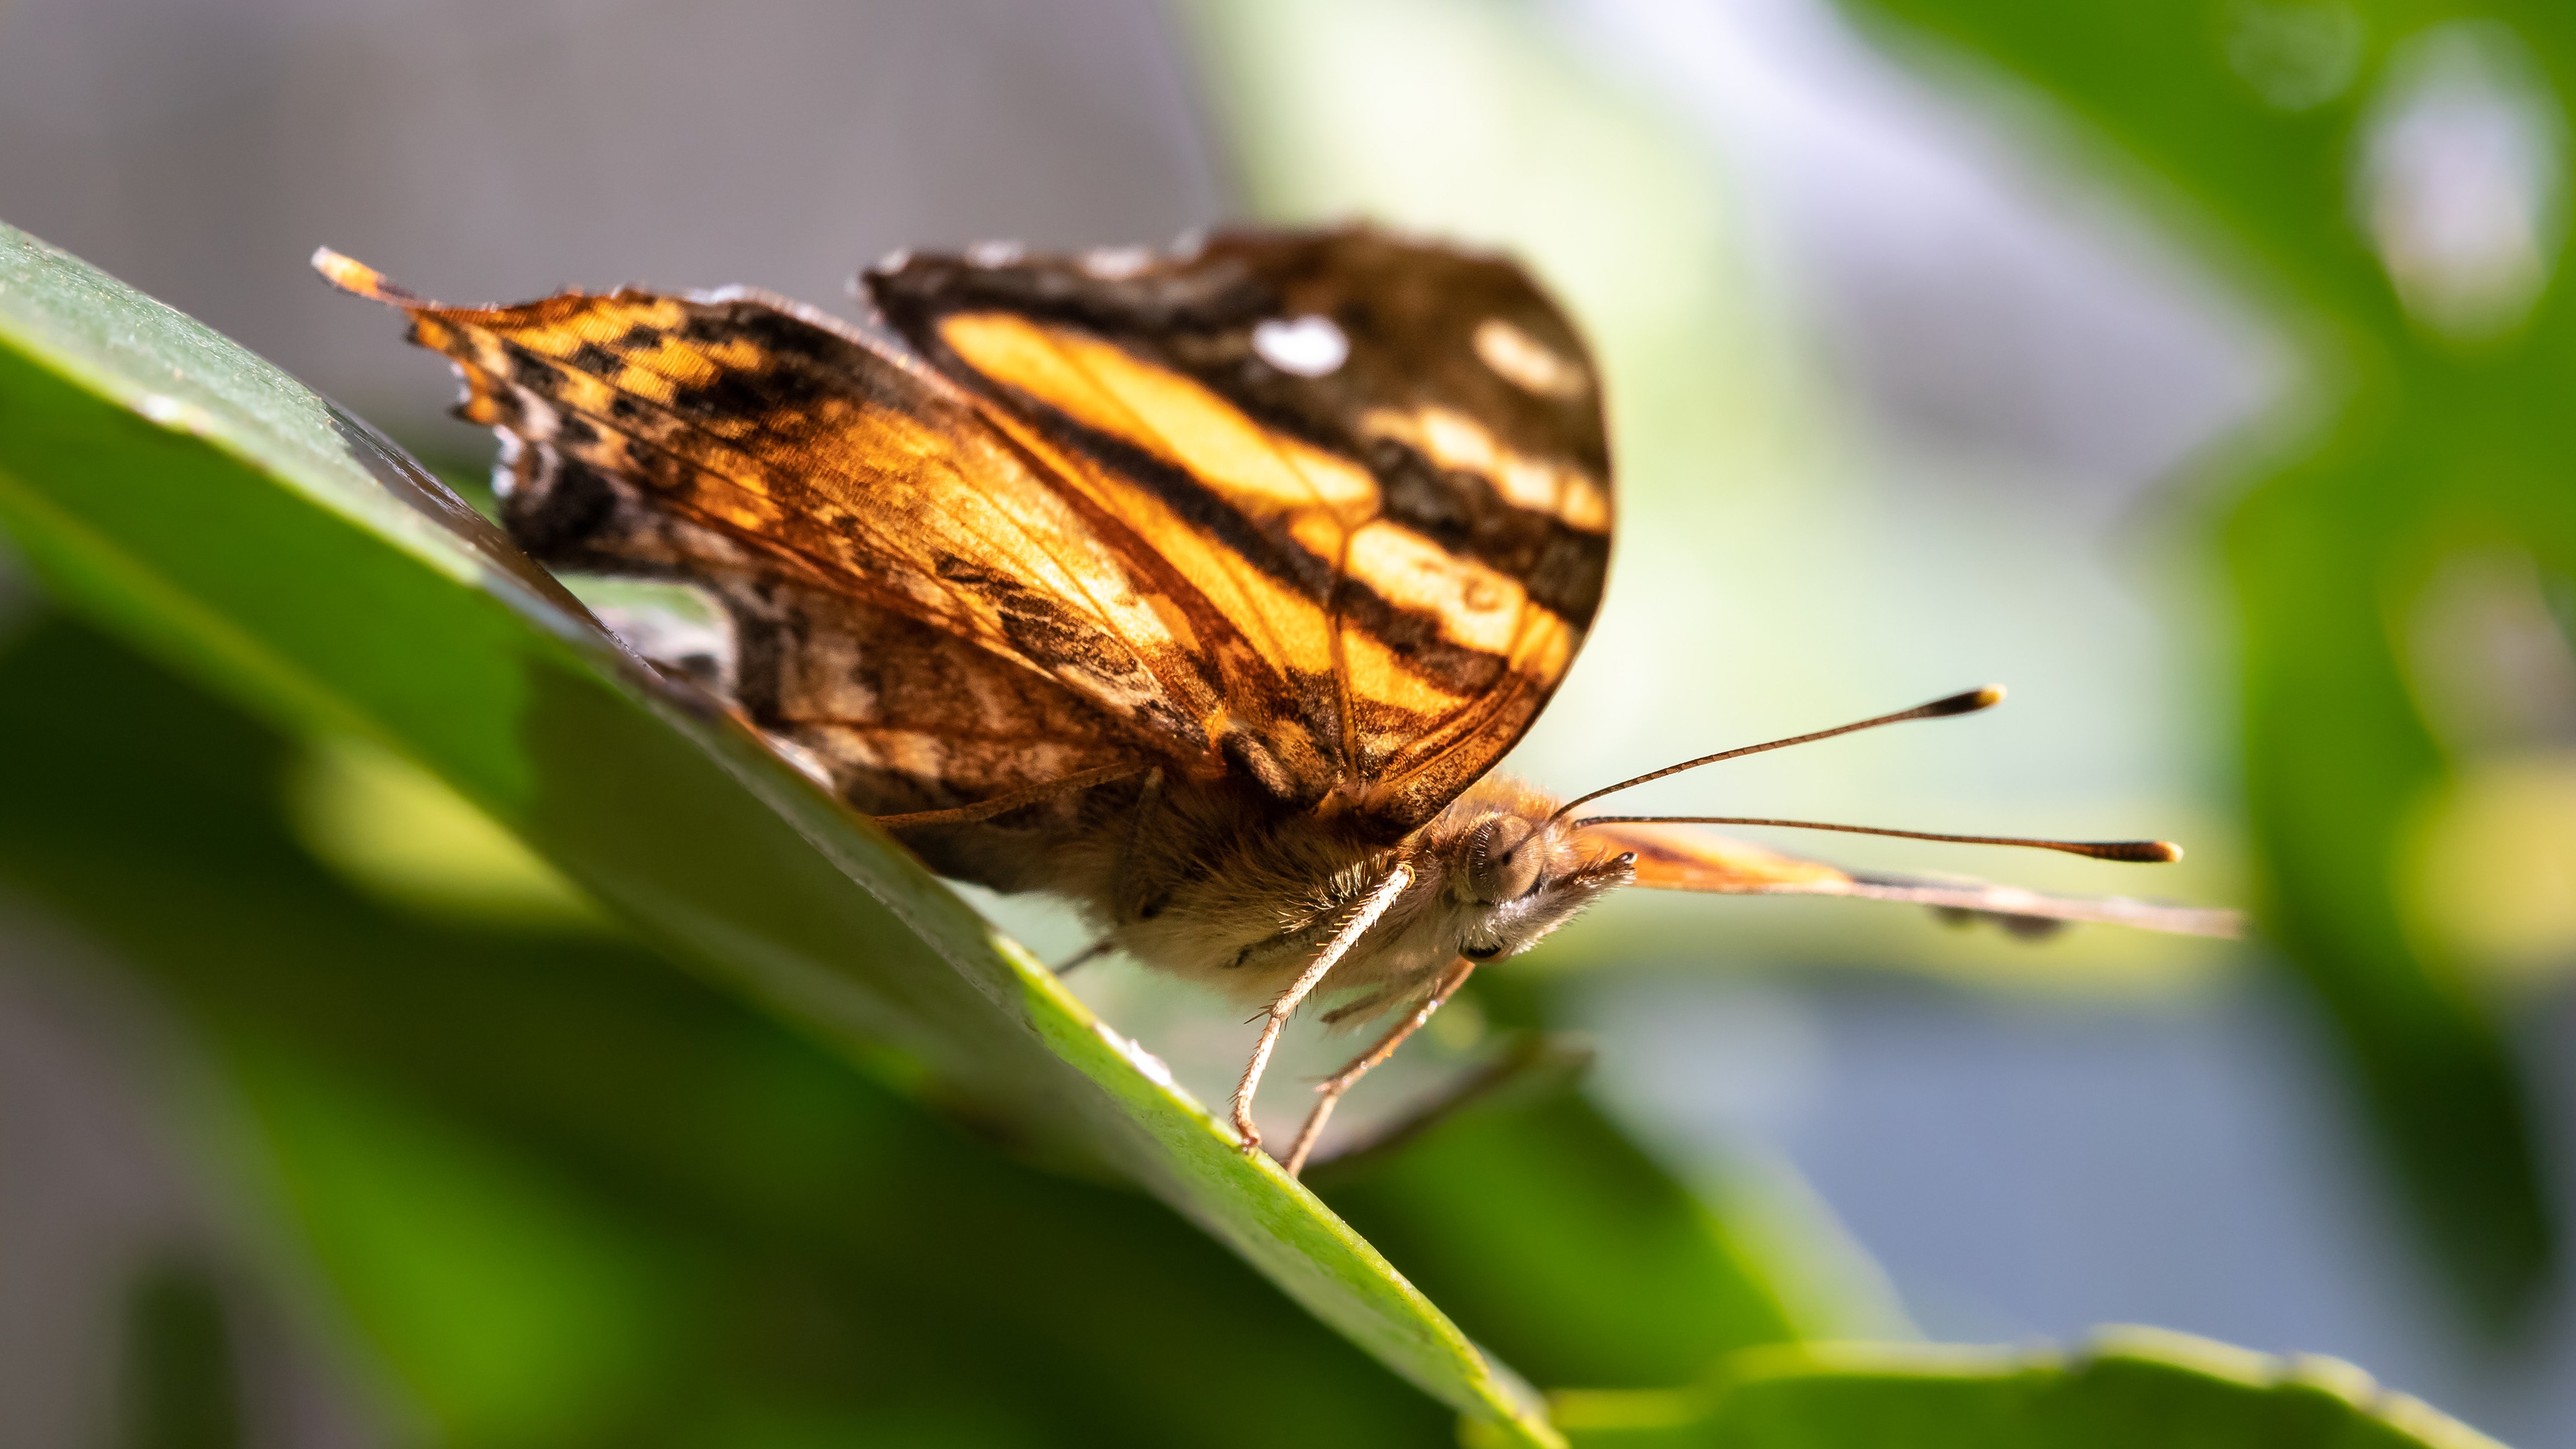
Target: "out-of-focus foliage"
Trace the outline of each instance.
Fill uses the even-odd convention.
[[[236,1449],[245,1442],[240,1404],[241,1384],[221,1290],[198,1265],[176,1256],[148,1266],[134,1281],[126,1307],[126,1352],[119,1398],[126,1411],[118,1429],[123,1449]]]
[[[2569,885],[2531,867],[2567,856],[2566,820],[2541,809],[2463,815],[2509,778],[2564,777],[2576,731],[2564,694],[2568,584],[2576,569],[2576,312],[2561,281],[2569,175],[2565,98],[2576,95],[2576,9],[2542,0],[2485,4],[2269,0],[2177,5],[2150,0],[1853,0],[1900,37],[1933,36],[2044,92],[2080,126],[2125,155],[2142,192],[2203,237],[2302,344],[2314,385],[2309,418],[2261,459],[2250,486],[2229,477],[2223,548],[2235,584],[2245,792],[2266,885],[2266,925],[2331,1013],[2390,1153],[2450,1274],[2490,1322],[2509,1321],[2543,1282],[2555,1249],[2522,1093],[2489,1006],[2468,984],[2478,951],[2574,947],[2562,908],[2533,922]],[[2445,609],[2463,570],[2489,577],[2494,608]],[[2482,904],[2502,894],[2524,931],[2499,943]],[[2460,859],[2495,861],[2498,873],[2461,882]],[[2427,852],[2427,830],[2452,832]]]

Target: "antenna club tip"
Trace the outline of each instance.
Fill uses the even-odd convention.
[[[357,287],[377,281],[377,274],[357,261],[326,246],[315,248],[310,258],[310,266],[336,284]]]
[[[2174,863],[2183,859],[2185,852],[2179,844],[2168,841],[2156,841],[2151,843],[2157,854],[2152,858],[2159,863]]]
[[[1968,713],[1988,708],[1998,703],[2004,698],[2005,692],[2001,686],[1991,685],[1965,692],[1943,698],[1921,707],[1918,717],[1938,717]]]
[[[1982,687],[1973,693],[1974,707],[1979,708],[1991,707],[2003,701],[2008,693],[2002,684],[1990,684]]]

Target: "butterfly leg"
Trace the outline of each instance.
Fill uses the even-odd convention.
[[[1402,978],[1389,983],[1355,1001],[1347,1003],[1323,1014],[1319,1019],[1328,1026],[1335,1026],[1343,1021],[1355,1018],[1365,1020],[1372,1018],[1393,1001],[1413,993],[1419,987],[1419,981],[1411,978]]]
[[[1357,1058],[1315,1088],[1320,1097],[1300,1131],[1283,1165],[1291,1178],[1299,1175],[1314,1145],[1340,1099],[1360,1077],[1388,1058],[1462,987],[1477,964],[1461,956],[1443,973],[1430,997]]]
[[[1114,946],[1114,938],[1105,937],[1092,943],[1073,956],[1052,968],[1052,974],[1060,978],[1089,962],[1110,952]]]
[[[1412,867],[1398,862],[1372,890],[1302,974],[1272,1002],[1267,1011],[1264,1027],[1233,1098],[1231,1115],[1246,1155],[1260,1150],[1261,1138],[1250,1111],[1259,1083],[1288,1018],[1413,881]]]

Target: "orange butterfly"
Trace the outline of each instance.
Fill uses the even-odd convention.
[[[1284,1022],[1316,992],[1355,993],[1328,1021],[1404,1011],[1383,1039],[1329,1081],[1284,1162],[1298,1172],[1338,1098],[1457,991],[1477,964],[1523,951],[1614,887],[1871,896],[2037,923],[2079,919],[2224,933],[2227,914],[1863,875],[1634,817],[1582,817],[1532,786],[1490,774],[1561,681],[1598,607],[1609,553],[1612,484],[1596,374],[1581,338],[1513,262],[1357,228],[1307,233],[1228,232],[1172,254],[897,256],[865,274],[869,329],[758,292],[563,294],[518,306],[464,309],[425,302],[328,250],[315,263],[338,286],[405,309],[416,342],[450,356],[466,383],[460,414],[501,433],[497,486],[512,537],[549,566],[683,580],[712,592],[736,625],[735,699],[752,724],[807,754],[845,800],[951,877],[1070,898],[1102,932],[1099,946],[1266,1006],[1266,1025],[1232,1103],[1246,1151],[1260,1145],[1249,1107]],[[1680,766],[1994,703],[1993,690]],[[2126,860],[2174,859],[2168,844],[1985,840]]]

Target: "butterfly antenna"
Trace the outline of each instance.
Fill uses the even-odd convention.
[[[2167,864],[2182,859],[2183,851],[2179,845],[2162,840],[2086,841],[1946,834],[1809,821],[1744,817],[1670,816],[1594,816],[1575,820],[1574,828],[1616,824],[1699,824],[1801,828],[1952,843],[2023,847],[2053,850],[2100,860]]]
[[[1901,722],[1965,714],[1994,706],[2006,696],[2001,685],[1990,685],[1974,690],[1955,694],[1908,709],[1810,733],[1716,753],[1676,764],[1599,789],[1568,802],[1551,815],[1551,820],[1564,817],[1583,804],[1649,782],[1714,763],[1816,741]]]

